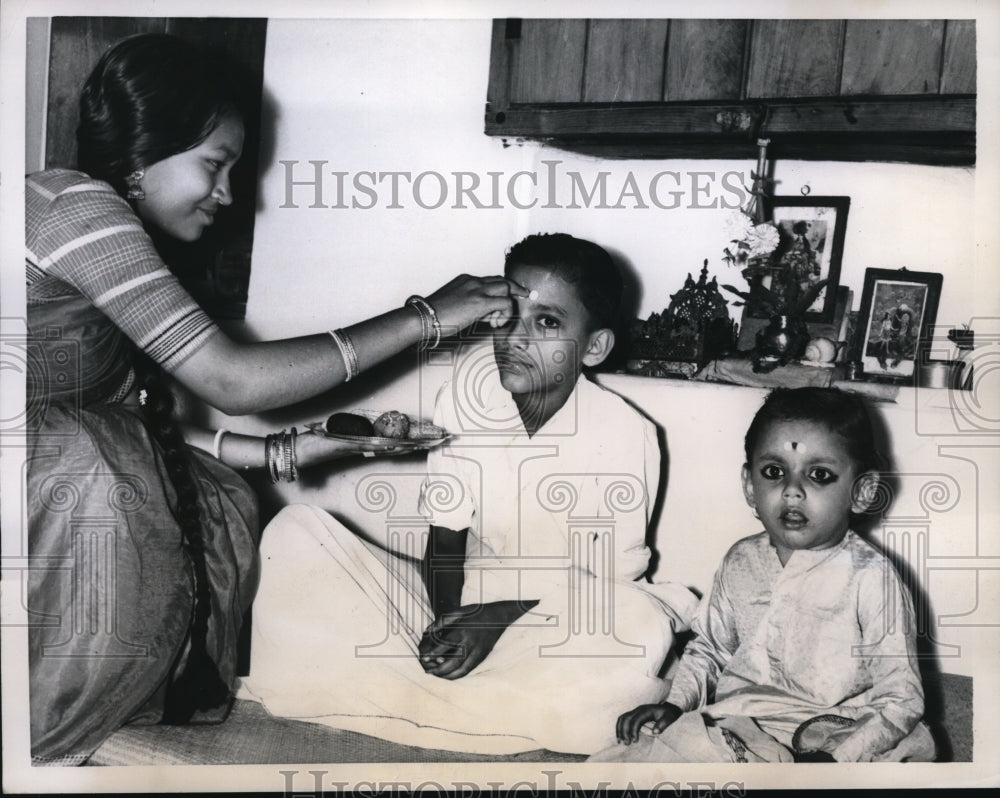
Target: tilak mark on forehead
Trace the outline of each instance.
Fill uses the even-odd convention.
[[[794,441],[786,441],[783,446],[784,451],[799,451],[803,453],[807,452],[805,444],[800,442]]]

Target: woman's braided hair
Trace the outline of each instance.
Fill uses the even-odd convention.
[[[191,454],[174,415],[174,398],[161,367],[144,355],[137,355],[134,365],[138,384],[144,392],[141,407],[143,420],[149,433],[160,445],[167,475],[176,495],[174,514],[192,565],[194,580],[194,606],[187,659],[182,671],[172,682],[168,689],[163,718],[163,723],[180,724],[188,722],[196,711],[220,706],[229,699],[230,693],[208,651],[207,642],[208,623],[211,613],[211,594],[207,568],[204,533],[199,505],[199,492],[191,467]]]

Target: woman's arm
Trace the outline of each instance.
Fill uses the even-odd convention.
[[[227,430],[215,431],[184,425],[183,434],[187,443],[217,457],[222,462],[235,469],[266,469],[266,441],[265,437],[232,432]],[[359,455],[362,451],[357,444],[307,433],[300,433],[295,437],[294,450],[297,468],[309,467],[335,459]]]
[[[253,343],[237,343],[217,328],[169,270],[133,210],[103,182],[85,181],[86,190],[64,191],[38,211],[45,216],[28,237],[31,262],[49,276],[65,281],[96,305],[134,343],[200,399],[230,415],[260,412],[306,400],[344,382],[349,377],[341,349],[322,327],[317,334],[293,339]],[[528,295],[522,287],[500,276],[482,278],[460,274],[426,299],[436,313],[442,334],[453,334],[486,317],[499,324],[513,311],[511,295]],[[437,340],[430,314],[419,304],[394,310],[346,329],[358,361],[356,371],[363,371],[424,339]]]
[[[346,381],[348,374],[344,358],[333,337],[325,333],[290,339],[247,344],[235,342],[220,330],[173,371],[173,376],[205,402],[230,415],[254,413],[285,406],[313,397]],[[512,311],[511,297],[524,289],[503,277],[481,278],[461,275],[427,298],[427,302],[433,307],[444,334],[454,333],[492,314],[497,323],[503,323]],[[356,354],[358,371],[363,371],[421,341],[426,323],[414,307],[405,306],[344,329]]]

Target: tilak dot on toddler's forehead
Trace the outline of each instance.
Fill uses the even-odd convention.
[[[529,292],[528,299],[531,301],[536,301],[538,298],[538,291],[534,289],[533,289]]]
[[[783,446],[785,451],[791,451],[793,450],[797,451],[806,452],[806,447],[804,443],[793,441],[786,441]]]

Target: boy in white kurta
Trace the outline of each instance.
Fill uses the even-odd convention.
[[[531,236],[509,252],[506,273],[531,293],[518,301],[518,319],[495,332],[491,347],[470,350],[439,395],[434,421],[454,434],[452,440],[430,454],[420,505],[431,526],[423,563],[410,562],[361,541],[326,514],[309,507],[287,507],[264,532],[262,581],[254,611],[251,673],[245,685],[273,713],[370,733],[398,742],[482,753],[507,753],[539,748],[589,754],[614,740],[613,720],[635,702],[661,700],[666,686],[658,676],[672,646],[674,631],[685,627],[697,601],[683,586],[635,581],[650,565],[646,531],[659,480],[659,449],[654,426],[620,398],[586,380],[580,369],[603,362],[615,340],[606,320],[617,304],[621,281],[601,247],[566,236]]]
[[[601,761],[707,762],[928,760],[934,757],[934,744],[921,720],[924,704],[915,646],[915,622],[911,596],[889,560],[848,528],[850,512],[862,512],[873,498],[878,481],[872,426],[859,399],[832,389],[808,388],[773,392],[747,432],[743,484],[747,500],[766,530],[736,543],[726,555],[692,628],[695,633],[679,662],[665,703],[637,707],[620,718],[615,729],[621,743],[592,757]]]

